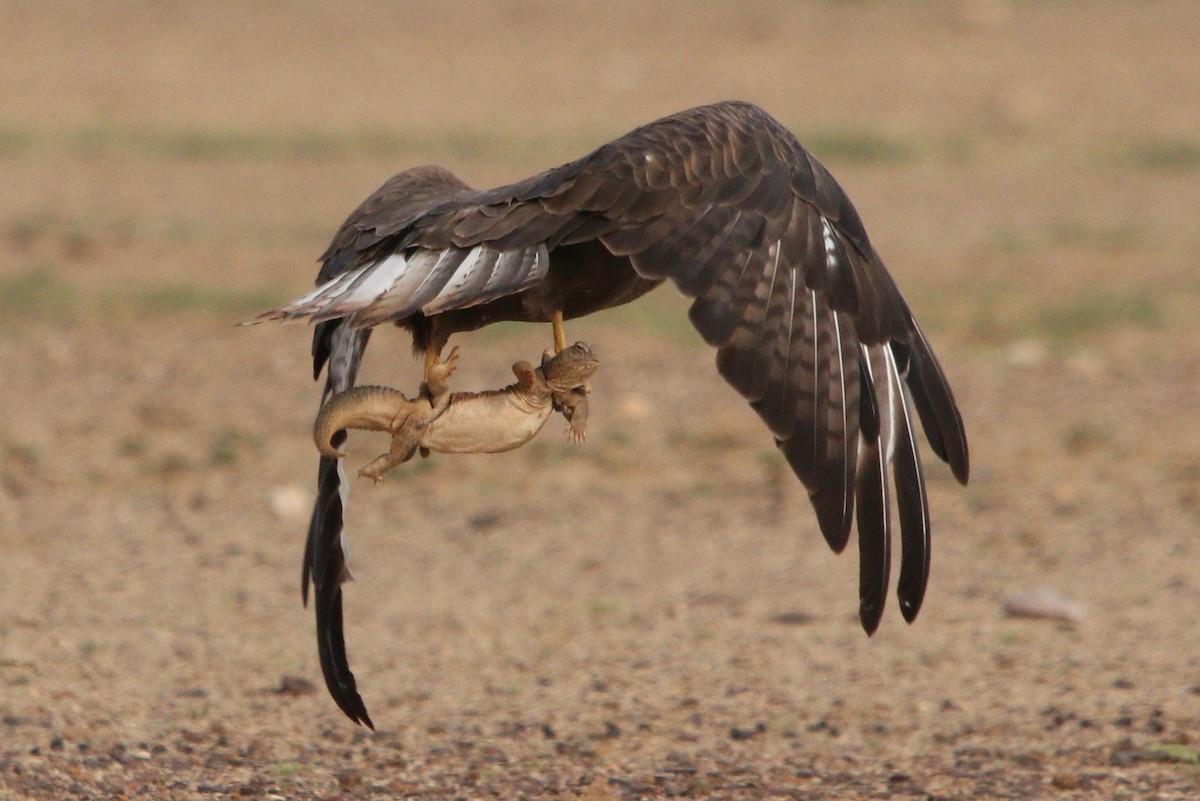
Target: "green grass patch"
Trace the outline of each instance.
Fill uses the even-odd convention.
[[[151,288],[130,294],[111,295],[106,301],[107,305],[141,314],[160,315],[170,315],[184,313],[208,313],[236,317],[240,320],[266,310],[278,304],[280,299],[277,293],[267,290],[238,290],[206,288],[193,285],[176,284]]]
[[[67,148],[79,155],[92,156],[131,152],[140,155],[183,161],[288,159],[314,159],[340,155],[351,149],[352,142],[336,135],[313,131],[299,132],[219,131],[200,129],[162,129],[87,128],[68,133],[65,138]]]
[[[679,346],[694,347],[707,347],[689,319],[688,310],[692,301],[682,295],[669,282],[648,295],[632,302],[600,313],[593,318],[600,325],[618,328],[624,331],[632,330],[643,332],[650,336]]]
[[[33,268],[0,279],[0,311],[13,316],[38,316],[60,318],[67,315],[74,310],[78,302],[78,296],[73,288],[59,280],[52,270],[44,268]]]
[[[293,780],[298,776],[311,770],[311,766],[305,763],[292,761],[278,762],[270,766],[270,772],[276,779],[288,781]]]
[[[1053,222],[1046,228],[1044,239],[1048,245],[1063,247],[1086,247],[1097,250],[1107,251],[1132,249],[1143,243],[1143,232],[1133,225],[1113,226],[1103,226],[1076,219],[1061,219]]]
[[[54,321],[72,319],[81,315],[102,315],[118,318],[134,316],[206,315],[228,319],[231,325],[244,321],[278,304],[283,298],[273,289],[237,289],[211,288],[188,284],[171,284],[135,290],[131,292],[107,288],[97,291],[84,292],[64,280],[51,268],[33,268],[0,278],[0,313],[16,318],[41,318]]]
[[[1024,642],[1028,639],[1027,633],[1023,631],[1013,630],[1008,630],[1001,632],[998,636],[998,641],[1001,645],[1008,646],[1013,646],[1018,645]]]
[[[261,437],[255,434],[237,429],[222,429],[215,432],[210,443],[209,454],[209,461],[212,466],[218,467],[231,465],[237,462],[240,455],[247,450],[259,450],[262,445]]]
[[[588,601],[588,611],[591,616],[596,617],[608,616],[616,613],[620,610],[620,606],[618,602],[614,600],[606,598],[595,598]]]
[[[1096,331],[1133,327],[1144,328],[1155,328],[1161,326],[1163,321],[1162,311],[1155,298],[1145,292],[1088,290],[1060,303],[1044,306],[1037,315],[1036,326],[1041,333],[1058,340],[1071,340]]]
[[[1193,748],[1188,747],[1182,744],[1168,743],[1170,744],[1158,744],[1150,746],[1147,751],[1160,757],[1165,761],[1194,765],[1200,765],[1200,752]]]
[[[1129,148],[1129,160],[1135,165],[1141,168],[1151,170],[1178,171],[1200,169],[1200,142],[1193,140],[1164,140],[1138,143]]]
[[[364,129],[352,130],[223,130],[200,128],[129,128],[117,126],[97,126],[78,129],[61,134],[18,129],[0,130],[0,156],[4,153],[5,136],[19,149],[58,146],[82,158],[125,154],[183,162],[235,161],[317,161],[365,155],[402,161],[460,160],[469,158],[494,157],[510,161],[530,160],[583,139],[572,132],[531,134],[481,124],[476,128],[448,131]],[[598,140],[586,146],[598,146]]]
[[[921,155],[920,148],[912,141],[865,132],[849,131],[810,132],[801,139],[804,145],[822,161],[862,164],[890,164],[910,162]]]
[[[34,138],[30,132],[12,128],[0,128],[0,157],[14,155],[27,151],[34,143]]]
[[[993,253],[1005,256],[1013,256],[1051,248],[1073,248],[1107,252],[1131,250],[1145,244],[1145,233],[1132,225],[1107,226],[1078,219],[1058,219],[1036,228],[1016,230],[1009,228],[997,229],[991,232],[982,243],[983,247]]]
[[[678,346],[706,347],[688,318],[687,311],[691,301],[684,297],[668,284],[633,302],[578,319],[565,322],[568,341],[601,339],[606,331],[615,330],[640,332],[651,338],[666,341]],[[491,343],[508,342],[527,338],[532,330],[528,323],[512,322],[499,322],[487,326],[472,335],[483,341]],[[550,345],[549,323],[545,327],[545,345]]]

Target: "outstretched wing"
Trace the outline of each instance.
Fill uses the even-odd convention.
[[[906,620],[915,617],[923,597],[929,566],[928,508],[913,422],[918,417],[933,449],[963,484],[968,479],[968,451],[962,420],[941,367],[869,239],[850,200],[826,170],[782,125],[753,105],[731,102],[686,111],[644,126],[578,160],[509,186],[477,193],[461,187],[400,213],[383,203],[369,225],[344,227],[327,254],[319,289],[263,318],[304,317],[360,328],[385,321],[467,307],[509,294],[533,292],[546,275],[572,269],[569,246],[596,247],[627,262],[642,279],[670,279],[693,301],[688,316],[706,341],[717,348],[717,369],[762,417],[790,465],[808,490],[822,533],[836,551],[845,547],[857,506],[861,554],[860,618],[869,633],[878,623],[888,585],[892,488],[886,468],[892,464],[901,537],[900,607]]]

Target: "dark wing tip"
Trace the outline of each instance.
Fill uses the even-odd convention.
[[[969,481],[969,450],[962,417],[943,371],[922,331],[913,320],[911,337],[906,345],[893,340],[892,347],[898,360],[909,363],[907,382],[920,419],[931,447],[937,456],[949,465],[956,480],[963,486]]]
[[[916,439],[908,422],[908,412],[905,408],[897,429],[898,439],[893,466],[901,537],[901,565],[897,588],[897,594],[902,615],[906,622],[913,623],[921,607],[930,574],[931,544],[928,502]]]
[[[871,445],[871,454],[859,478],[856,496],[860,557],[860,602],[859,615],[862,628],[871,636],[879,626],[885,606],[890,572],[890,542],[889,505],[885,458],[879,444]]]

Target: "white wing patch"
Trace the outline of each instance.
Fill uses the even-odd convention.
[[[879,415],[879,446],[882,451],[885,463],[891,463],[894,458],[898,435],[896,421],[898,414],[907,417],[905,389],[891,350],[887,345],[861,346],[869,380],[875,388]],[[859,462],[860,470],[864,467],[863,461],[866,451],[866,440],[860,434]]]
[[[253,321],[307,319],[313,322],[352,316],[356,326],[369,326],[410,316],[418,311],[430,314],[468,307],[520,292],[544,280],[549,268],[548,250],[543,243],[526,248],[500,251],[481,244],[469,249],[449,248],[442,250],[416,249],[389,255],[335,277],[300,298],[261,315]]]
[[[823,243],[826,260],[826,268],[829,273],[836,271],[839,267],[838,253],[834,230],[828,220],[822,214],[821,219]]]
[[[888,419],[890,423],[885,429],[881,428],[881,439],[886,432],[885,449],[885,456],[888,463],[893,462],[898,436],[898,427],[896,423],[896,418],[902,415],[907,417],[907,406],[904,395],[904,387],[891,348],[884,346],[880,348],[885,365],[889,400],[889,412]]]
[[[338,293],[335,300],[331,302],[324,311],[328,312],[343,313],[368,305],[381,297],[405,271],[408,265],[403,254],[394,254],[374,264],[356,271],[358,277],[345,289]]]
[[[906,445],[912,449],[911,458],[917,472],[917,483],[921,488],[921,494],[924,495],[924,484],[921,475],[921,463],[919,455],[916,449],[916,439],[914,434],[913,421],[910,415],[909,404],[909,394],[890,348],[885,348],[889,370],[889,382],[897,388],[898,400],[895,413],[903,419],[904,429],[909,433],[905,439]],[[921,513],[921,524],[920,529],[925,539],[924,550],[928,552],[928,542],[929,522],[927,518],[927,507],[922,504],[918,506]],[[896,446],[898,437],[893,437],[892,447],[893,451]]]

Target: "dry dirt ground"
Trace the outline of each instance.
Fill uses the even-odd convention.
[[[1200,6],[1189,2],[996,2],[338,4],[2,3],[0,34],[0,799],[99,798],[932,798],[1200,798],[1200,277],[1200,70]],[[494,185],[558,163],[657,115],[728,96],[757,101],[794,129],[843,181],[934,343],[955,388],[971,437],[973,480],[962,490],[926,451],[935,529],[934,573],[922,617],[910,628],[891,607],[873,639],[858,630],[855,546],[838,558],[825,549],[806,499],[750,410],[722,383],[670,290],[568,329],[604,349],[587,444],[570,447],[553,425],[525,450],[499,457],[439,457],[406,466],[383,487],[356,486],[349,521],[357,580],[346,589],[350,656],[379,731],[359,730],[342,717],[321,687],[310,613],[300,607],[299,566],[316,462],[308,432],[317,399],[304,326],[237,328],[232,324],[305,289],[336,223],[387,175],[414,162],[445,161],[475,184]],[[464,337],[460,387],[500,386],[512,361],[540,354],[549,333],[515,327]],[[414,389],[418,370],[401,335],[375,337],[365,378]],[[1006,617],[1005,598],[1044,588],[1084,607],[1077,623]],[[352,443],[356,465],[384,444],[363,434]]]

